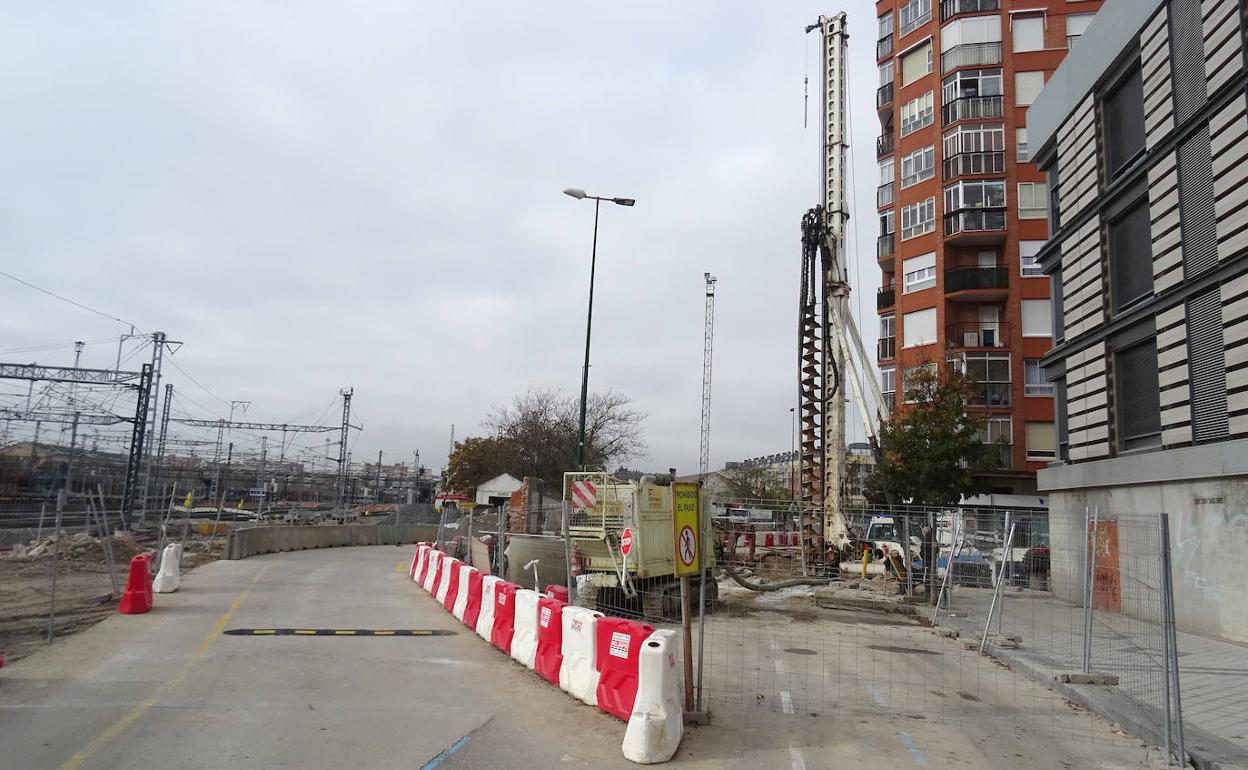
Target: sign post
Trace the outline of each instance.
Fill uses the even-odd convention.
[[[684,671],[684,709],[686,713],[694,711],[693,685],[693,667],[691,593],[690,576],[701,572],[701,544],[697,535],[700,530],[699,487],[697,483],[674,483],[672,489],[675,570],[680,580],[681,610]]]

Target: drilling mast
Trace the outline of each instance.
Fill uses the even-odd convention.
[[[716,277],[708,272],[704,274],[705,282],[704,360],[703,377],[700,454],[699,471],[701,480],[704,480],[709,471],[710,437],[710,426],[712,386],[713,327]]]
[[[848,41],[844,12],[821,17],[806,32],[820,30],[822,42],[821,140],[820,144],[821,200],[802,217],[802,256],[799,304],[799,407],[801,426],[801,499],[806,509],[821,511],[825,552],[840,551],[850,536],[842,508],[846,423],[846,384],[851,385],[869,439],[875,444],[873,424],[864,393],[869,387],[878,409],[884,402],[872,359],[868,358],[849,308],[848,264],[852,257],[845,247],[845,225],[849,217],[845,180],[848,155],[846,124],[846,68]],[[808,515],[803,522],[804,547],[809,554],[817,552],[814,525]]]

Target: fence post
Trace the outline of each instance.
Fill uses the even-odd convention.
[[[1163,626],[1165,630],[1166,672],[1166,721],[1167,751],[1172,745],[1176,748],[1175,755],[1181,765],[1186,765],[1186,755],[1184,743],[1181,692],[1177,644],[1177,631],[1174,607],[1171,550],[1169,531],[1169,514],[1161,513],[1159,518],[1162,565],[1161,587],[1162,591]],[[1172,713],[1171,702],[1172,695],[1174,708]],[[1175,729],[1171,733],[1172,720]]]
[[[1005,514],[1004,527],[1004,532],[1008,532],[1007,539],[1004,543],[1003,554],[1004,558],[1001,567],[999,579],[1005,581],[1004,586],[998,592],[998,610],[997,622],[998,634],[1002,633],[1002,627],[1004,611],[1004,599],[1005,595],[1004,588],[1008,588],[1008,582],[1012,574],[1012,549],[1013,537],[1015,529],[1011,521],[1011,512],[1007,510]]]
[[[903,556],[906,568],[906,572],[907,596],[914,596],[913,571],[912,567],[913,561],[910,549],[911,545],[910,520],[909,512],[903,514]]]
[[[561,513],[566,575],[566,583],[568,594],[568,601],[570,605],[576,605],[576,598],[575,579],[572,568],[572,549],[570,533],[569,503],[565,499],[561,505]]]
[[[1096,544],[1099,522],[1099,505],[1093,509],[1090,520],[1085,505],[1085,519],[1090,521],[1090,526],[1085,526],[1085,592],[1083,642],[1083,656],[1082,667],[1083,673],[1091,673],[1092,641],[1094,614],[1095,584]]]
[[[1002,594],[1006,576],[1005,570],[1001,569],[998,573],[997,581],[984,630],[979,648],[980,654],[984,652],[988,635],[992,622],[994,611],[1003,611]],[[1013,541],[1014,526],[1010,525],[1008,536],[1009,542]],[[998,633],[1001,633],[1000,617],[998,613]]]
[[[941,583],[940,591],[937,596],[932,618],[934,626],[939,612],[942,597],[948,602],[947,609],[951,609],[951,601],[948,590],[954,570],[955,561],[960,552],[962,527],[962,520],[960,512],[954,522],[950,554],[947,563],[946,574]],[[932,569],[934,573],[938,567],[939,544],[937,538],[934,561]]]

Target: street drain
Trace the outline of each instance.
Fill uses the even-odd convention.
[[[315,629],[293,628],[279,628],[259,629],[242,628],[224,630],[225,635],[256,636],[282,636],[286,635],[299,636],[432,636],[455,635],[454,631],[435,629],[339,629],[321,628]]]
[[[908,654],[938,655],[943,654],[937,651],[923,649],[881,645],[873,645],[867,645],[868,648],[879,651]]]
[[[816,651],[804,648],[785,648],[783,651],[787,653],[802,655],[814,655],[818,654]]]

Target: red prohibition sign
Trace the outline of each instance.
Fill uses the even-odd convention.
[[[695,560],[696,552],[695,537],[694,532],[691,526],[686,525],[681,528],[678,540],[679,548],[679,556],[682,562],[686,566],[692,566]]]

